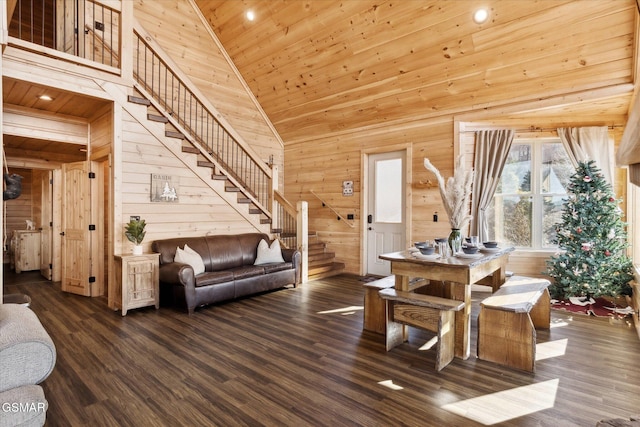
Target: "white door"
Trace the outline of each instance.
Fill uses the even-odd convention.
[[[366,218],[367,224],[367,273],[386,276],[390,275],[390,262],[379,259],[380,254],[404,250],[406,245],[405,228],[405,193],[405,151],[368,155],[367,192],[368,201]]]

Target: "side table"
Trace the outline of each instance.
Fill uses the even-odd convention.
[[[115,310],[120,309],[124,317],[129,309],[144,307],[154,305],[157,310],[159,306],[159,253],[149,253],[151,254],[133,255],[115,255],[115,282],[113,288],[109,290],[109,307]]]

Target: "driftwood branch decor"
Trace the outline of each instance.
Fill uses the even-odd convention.
[[[445,180],[437,168],[426,158],[424,160],[424,165],[426,169],[433,173],[437,179],[442,200],[452,229],[462,229],[473,217],[469,214],[470,200],[473,178],[473,170],[466,171],[464,164],[464,156],[460,155],[457,160],[457,164],[455,168],[453,177],[449,177],[445,184]]]

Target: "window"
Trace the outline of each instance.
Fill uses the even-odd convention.
[[[386,223],[402,223],[403,206],[402,202],[403,198],[402,183],[403,178],[402,169],[402,159],[396,158],[397,159],[381,160],[376,161],[375,166],[375,221]]]
[[[539,249],[551,249],[556,247],[553,242],[555,237],[554,225],[561,221],[562,210],[567,187],[571,176],[575,171],[560,140],[553,141],[514,141],[511,148],[494,197],[494,202],[487,213],[489,228],[489,237],[508,245],[520,248]]]

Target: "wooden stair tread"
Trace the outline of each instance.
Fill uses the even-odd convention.
[[[345,267],[345,264],[340,262],[334,262],[329,265],[321,268],[309,268],[309,280],[315,280],[329,277],[337,275],[342,273]]]
[[[152,114],[147,114],[147,120],[160,123],[167,123],[170,121],[165,116]]]
[[[199,154],[200,152],[201,151],[197,148],[192,146],[183,146],[182,148],[182,152],[187,153],[195,154]]]
[[[181,139],[185,139],[185,137],[181,132],[173,131],[165,131],[165,136],[172,138]]]
[[[146,106],[150,106],[152,104],[151,103],[147,98],[131,95],[128,96],[128,101],[132,103],[133,103]]]

